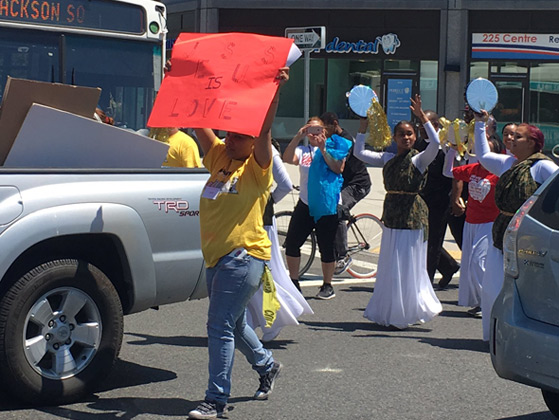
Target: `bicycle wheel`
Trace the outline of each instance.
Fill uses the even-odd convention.
[[[300,279],[310,268],[314,259],[317,245],[315,233],[313,231],[306,240],[301,249],[301,261],[299,275]],[[281,253],[283,257],[285,265],[287,269],[287,263],[285,253],[285,242],[290,221],[291,221],[292,211],[281,211],[275,214],[277,230],[278,240],[281,247]]]
[[[382,222],[375,216],[371,214],[359,214],[351,219],[348,223],[347,235],[348,239],[348,254],[352,259],[352,263],[347,271],[350,275],[356,278],[370,278],[376,275],[379,257],[382,234],[384,226]]]

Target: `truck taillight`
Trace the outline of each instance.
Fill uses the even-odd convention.
[[[517,238],[518,230],[524,217],[530,210],[536,199],[533,195],[525,202],[515,214],[509,224],[504,235],[503,246],[504,268],[505,273],[515,278],[518,277],[517,242]]]

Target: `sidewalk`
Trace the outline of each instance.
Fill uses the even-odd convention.
[[[373,184],[370,193],[353,208],[353,214],[365,213],[371,213],[380,218],[382,214],[383,203],[385,194],[382,177],[382,168],[373,168],[369,167],[368,170]],[[289,210],[293,209],[298,199],[298,192],[294,190],[291,194],[287,195],[285,198],[275,205],[275,211]],[[448,228],[443,247],[457,260],[461,260],[461,252],[450,233]],[[297,166],[287,164],[285,165],[294,185],[299,185],[299,174]]]

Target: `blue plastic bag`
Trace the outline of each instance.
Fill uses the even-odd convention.
[[[317,152],[315,155],[309,170],[308,185],[308,193],[309,211],[316,223],[322,216],[336,214],[341,189],[343,182],[343,178],[341,174],[337,174],[330,169],[321,153]],[[347,156],[353,144],[350,140],[335,134],[326,140],[326,150],[335,160],[342,160]]]

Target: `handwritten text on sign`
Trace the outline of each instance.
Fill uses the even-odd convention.
[[[179,36],[172,50],[172,68],[163,81],[148,123],[149,127],[182,127],[201,128],[205,127],[257,136],[260,132],[265,116],[277,89],[277,81],[278,69],[284,66],[292,43],[290,39],[252,34],[231,33],[213,34],[184,33]]]

